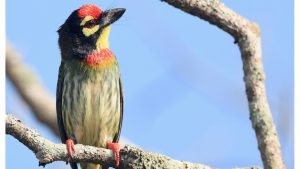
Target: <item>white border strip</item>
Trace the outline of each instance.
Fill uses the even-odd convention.
[[[294,92],[295,96],[294,101],[294,139],[295,137],[294,144],[294,168],[296,169],[300,167],[300,163],[299,159],[298,161],[295,159],[299,158],[299,145],[300,141],[299,136],[299,128],[300,124],[299,117],[299,106],[300,102],[299,95],[299,84],[300,86],[299,77],[300,73],[299,72],[300,70],[299,65],[300,67],[299,60],[299,53],[299,28],[300,30],[299,21],[299,2],[300,1],[296,0],[294,2],[294,28],[294,38],[295,36],[294,45],[294,71]],[[298,11],[297,9],[298,6]]]
[[[0,142],[0,146],[1,152],[3,156],[1,157],[5,157],[5,124],[5,116],[6,112],[5,105],[5,36],[5,10],[6,4],[5,6],[5,1],[1,1],[0,4],[0,134],[1,137]],[[5,168],[5,164],[6,158],[0,158],[0,168]]]

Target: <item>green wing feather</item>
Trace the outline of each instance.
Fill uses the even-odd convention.
[[[63,122],[62,113],[62,94],[63,90],[64,76],[64,62],[61,62],[61,64],[59,68],[59,72],[57,85],[56,98],[56,102],[57,118],[59,130],[61,138],[61,140],[64,144],[68,138],[66,133],[65,130]]]
[[[119,88],[120,92],[119,90],[120,94],[120,113],[119,126],[118,131],[115,136],[113,140],[113,142],[118,142],[119,140],[120,135],[121,131],[123,118],[124,102],[123,92],[121,79],[119,77]]]
[[[60,135],[62,143],[66,143],[65,142],[68,138],[67,134],[66,134],[63,122],[62,113],[62,96],[64,80],[64,62],[61,62],[61,64],[59,70],[58,80],[57,84],[56,99],[56,104],[57,118]],[[77,164],[75,163],[70,163],[71,168],[74,169],[78,169]]]

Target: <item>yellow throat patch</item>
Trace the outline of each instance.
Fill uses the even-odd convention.
[[[108,26],[104,28],[101,33],[99,37],[96,42],[96,45],[97,51],[101,51],[101,49],[108,49],[109,47],[109,43],[108,39],[111,27],[112,26]]]

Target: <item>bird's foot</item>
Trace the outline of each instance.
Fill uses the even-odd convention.
[[[71,158],[74,152],[74,140],[72,139],[68,139],[67,141],[66,139],[65,145],[66,143],[68,155],[69,155]]]
[[[118,143],[116,143],[108,142],[107,144],[107,148],[112,150],[114,155],[114,158],[116,162],[116,167],[120,166],[119,165],[120,159],[119,151],[120,153],[120,147]]]

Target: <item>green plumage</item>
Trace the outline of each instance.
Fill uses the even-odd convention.
[[[77,60],[62,62],[60,68],[58,86],[59,90],[57,95],[60,96],[61,106],[61,118],[67,139],[75,136],[77,143],[105,148],[107,142],[117,142],[119,138],[122,116],[121,112],[122,108],[122,91],[120,83],[120,77],[118,65],[116,63],[109,67],[104,68],[92,69]],[[99,167],[92,164],[87,165],[81,162],[80,166],[84,169],[94,169]]]

